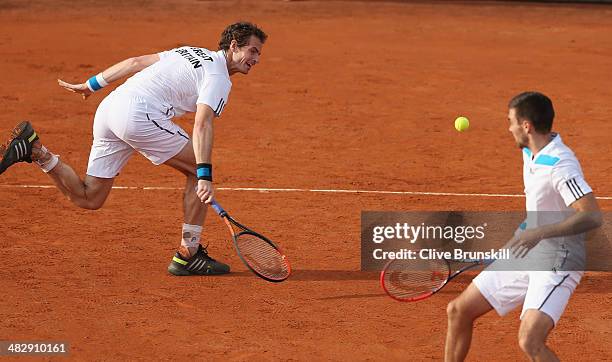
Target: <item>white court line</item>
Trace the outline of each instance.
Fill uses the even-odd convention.
[[[312,189],[290,188],[263,188],[241,187],[217,187],[216,190],[229,191],[246,191],[269,192],[299,192],[322,193],[338,193],[361,194],[383,194],[402,195],[425,196],[448,196],[471,197],[523,198],[523,194],[505,194],[483,193],[463,193],[441,192],[407,191],[364,190],[334,189]],[[146,186],[142,187],[132,186],[113,186],[112,189],[125,190],[183,190],[183,187],[168,187]],[[46,189],[55,188],[55,185],[0,185],[1,188],[35,188]],[[598,196],[597,199],[602,200],[612,200],[612,196]]]

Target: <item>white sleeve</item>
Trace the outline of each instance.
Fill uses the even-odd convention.
[[[228,100],[229,93],[231,88],[231,83],[222,75],[213,74],[205,77],[204,82],[200,90],[196,104],[206,104],[212,109],[217,117],[220,116]]]
[[[584,179],[583,174],[577,160],[567,159],[561,161],[555,165],[552,171],[552,180],[554,188],[559,192],[567,206],[571,205],[574,202],[593,191]]]
[[[164,51],[157,53],[160,58],[160,60],[170,55],[174,49],[170,50]]]

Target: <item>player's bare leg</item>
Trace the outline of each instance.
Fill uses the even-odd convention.
[[[0,175],[17,162],[37,163],[43,171],[49,174],[59,189],[77,206],[87,209],[97,209],[101,207],[106,199],[112,187],[113,179],[103,179],[87,176],[84,181],[75,173],[71,167],[60,161],[58,157],[44,147],[29,121],[22,121],[13,130],[11,139],[5,144],[0,146]]]
[[[196,193],[197,180],[196,173],[196,162],[192,143],[190,140],[179,153],[174,157],[166,162],[165,164],[172,167],[181,172],[186,176],[186,182],[183,199],[184,209],[184,222],[182,232],[182,238],[178,253],[173,258],[168,268],[169,273],[178,276],[226,274],[231,270],[229,266],[210,257],[205,247],[200,246],[200,238],[207,209],[207,205],[201,202]]]
[[[179,153],[174,157],[166,162],[165,164],[174,168],[186,176],[186,183],[183,197],[184,215],[184,225],[198,226],[201,228],[191,228],[195,230],[184,230],[183,234],[189,233],[190,235],[183,235],[183,238],[190,239],[196,236],[191,234],[198,234],[197,237],[199,243],[199,235],[206,216],[207,205],[201,202],[196,193],[197,180],[196,173],[196,162],[192,143],[190,140]],[[180,251],[183,256],[189,256],[194,254],[197,250],[197,246],[194,240],[191,246],[187,245],[181,245]]]
[[[192,143],[190,140],[179,153],[174,157],[166,162],[165,164],[174,168],[184,174],[187,178],[184,193],[184,222],[189,224],[202,225],[205,217],[207,208],[205,204],[202,203],[196,195],[197,178],[196,175],[196,162]]]
[[[529,309],[524,313],[519,330],[519,346],[532,361],[559,361],[558,357],[546,346],[546,340],[550,332],[554,328],[554,323],[550,316],[536,309]]]
[[[49,175],[56,185],[59,190],[72,202],[77,206],[86,209],[95,210],[100,208],[106,200],[112,188],[114,178],[100,178],[87,175],[82,180],[69,165],[63,162],[55,155],[49,151],[38,141],[33,144],[32,151],[32,160],[40,165],[43,170]],[[51,162],[52,168],[46,169]]]
[[[448,321],[445,349],[445,361],[450,362],[459,361],[463,361],[467,355],[470,347],[473,327],[473,323],[477,318],[493,309],[487,300],[482,295],[475,285],[471,283],[466,290],[455,299],[450,302],[447,307]]]

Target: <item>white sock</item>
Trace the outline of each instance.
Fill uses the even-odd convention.
[[[54,167],[56,167],[59,162],[59,156],[52,153],[44,146],[42,146],[40,150],[44,153],[49,153],[51,156],[51,158],[44,162],[40,161],[35,161],[41,168],[45,173],[47,173],[51,171]]]
[[[181,246],[185,247],[189,250],[197,250],[198,246],[200,243],[200,239],[202,230],[202,226],[197,225],[183,224],[182,231],[182,237]]]

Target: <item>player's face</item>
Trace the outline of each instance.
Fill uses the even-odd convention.
[[[527,147],[528,141],[527,133],[521,122],[517,119],[516,115],[516,111],[514,108],[510,108],[508,113],[509,129],[513,136],[518,147],[521,148]]]
[[[255,36],[251,36],[247,45],[241,47],[233,46],[231,50],[232,52],[232,58],[235,65],[235,70],[246,75],[254,65],[258,63],[261,55],[261,50],[263,45],[259,39]]]

